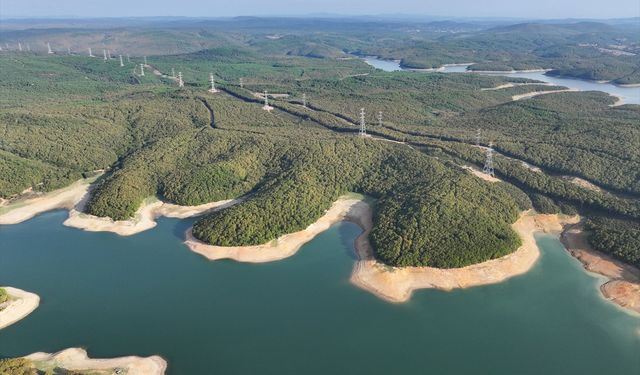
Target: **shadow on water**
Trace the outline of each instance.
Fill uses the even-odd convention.
[[[172,232],[175,237],[182,242],[186,239],[186,232],[199,218],[187,218],[189,219],[177,220],[172,227]],[[157,220],[159,224],[168,218],[158,218]]]
[[[348,257],[354,261],[359,260],[355,252],[354,244],[355,240],[362,233],[362,229],[357,225],[351,222],[343,221],[336,224],[338,231],[341,243],[344,250]],[[358,233],[354,239],[354,232]]]

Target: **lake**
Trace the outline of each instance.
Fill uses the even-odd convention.
[[[545,72],[517,72],[515,73],[501,72],[499,73],[476,73],[474,74],[492,75],[496,75],[531,79],[546,82],[555,85],[562,86],[583,91],[602,91],[621,98],[625,104],[640,104],[640,87],[625,87],[619,86],[609,83],[600,83],[592,81],[546,75]],[[399,61],[384,60],[372,57],[367,57],[362,59],[368,64],[378,69],[386,71],[393,71],[408,70],[401,68]],[[472,73],[466,70],[469,65],[447,65],[438,72],[447,73]]]
[[[0,356],[19,356],[38,351],[54,352],[69,347],[85,347],[92,357],[159,354],[169,362],[169,374],[479,374],[496,375],[583,374],[638,374],[640,370],[640,319],[601,299],[597,278],[585,272],[554,237],[538,236],[543,255],[538,263],[529,273],[495,285],[450,292],[419,290],[408,304],[391,304],[351,285],[349,279],[354,260],[353,242],[362,230],[352,223],[339,223],[315,238],[290,259],[266,264],[243,264],[231,261],[210,262],[183,246],[184,233],[194,220],[161,219],[155,229],[127,238],[108,233],[90,233],[62,226],[67,211],[52,211],[18,225],[0,227],[0,285],[13,286],[40,294],[41,306],[24,320],[0,331]]]

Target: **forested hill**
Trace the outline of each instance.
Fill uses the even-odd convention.
[[[72,28],[62,28],[60,21],[52,20],[33,21],[32,27],[24,20],[4,21],[0,42],[6,49],[15,50],[19,42],[41,53],[46,53],[48,41],[54,50],[63,53],[69,49],[76,53],[87,53],[90,46],[99,54],[104,47],[116,54],[149,55],[183,54],[209,48],[230,47],[237,49],[248,49],[268,56],[302,56],[314,58],[347,58],[353,55],[372,55],[401,60],[403,66],[409,68],[434,68],[453,63],[474,63],[470,69],[503,71],[534,69],[552,69],[554,74],[593,80],[612,81],[617,84],[640,84],[640,30],[636,20],[527,22],[470,20],[466,21],[452,21],[411,18],[277,18],[239,17],[232,19],[147,19],[113,20],[111,24],[106,20],[74,20]]]
[[[256,42],[256,35],[234,35],[233,41],[242,40],[242,46],[227,45],[186,54],[149,56],[144,75],[140,74],[141,57],[105,60],[78,54],[41,54],[11,51],[0,54],[0,198],[16,199],[23,190],[48,191],[104,168],[106,172],[94,188],[86,210],[91,214],[119,219],[130,218],[149,195],[179,204],[192,205],[244,196],[242,203],[199,219],[193,228],[196,238],[223,246],[264,243],[315,222],[337,197],[350,191],[365,194],[375,199],[374,227],[371,236],[377,258],[389,265],[464,266],[507,254],[519,247],[519,240],[510,227],[521,210],[533,207],[542,212],[580,213],[590,218],[594,245],[628,262],[636,264],[640,251],[635,243],[639,215],[640,111],[636,105],[609,107],[615,99],[597,92],[547,94],[527,100],[513,101],[514,94],[558,89],[527,80],[459,74],[382,73],[354,58],[312,58],[277,52],[279,43]],[[486,151],[475,145],[477,128],[481,128],[481,146],[497,140],[496,173],[504,182],[489,183],[471,174],[462,166],[482,167]],[[356,137],[359,109],[365,108],[370,137]],[[262,110],[264,90],[269,91],[273,112]],[[219,93],[209,94],[209,72],[214,74]],[[601,190],[585,188],[571,181],[578,176]],[[186,87],[179,88],[171,71],[182,73]]]
[[[478,32],[449,35],[429,40],[413,40],[396,47],[390,46],[380,50],[368,49],[361,52],[402,60],[402,65],[409,68],[436,68],[448,63],[475,63],[469,68],[473,70],[503,71],[537,69],[552,69],[551,74],[563,75],[590,80],[602,80],[622,84],[640,83],[640,28],[623,28],[595,22],[556,24],[526,23],[493,28]]]

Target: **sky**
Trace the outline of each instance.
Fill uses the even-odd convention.
[[[640,17],[640,0],[469,0],[231,0],[37,0],[0,0],[0,18],[23,17],[112,17],[171,16],[224,17],[246,15],[302,15],[328,13],[346,15],[373,15],[396,14],[456,17],[545,18],[601,18]]]

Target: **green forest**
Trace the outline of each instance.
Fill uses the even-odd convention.
[[[9,300],[9,296],[7,292],[4,288],[0,288],[0,304],[7,302]]]
[[[374,200],[374,226],[370,236],[377,259],[391,266],[460,267],[509,254],[520,246],[520,239],[510,227],[521,211],[532,208],[541,213],[583,214],[593,247],[634,265],[639,263],[640,179],[640,105],[609,106],[615,99],[600,92],[556,93],[514,102],[512,96],[528,92],[559,89],[524,79],[481,75],[376,71],[353,56],[359,54],[401,59],[404,66],[436,67],[446,63],[474,61],[473,69],[507,70],[552,67],[558,74],[633,82],[637,59],[595,55],[586,47],[556,50],[567,43],[584,43],[584,25],[568,27],[521,27],[510,30],[486,30],[471,38],[426,36],[410,39],[392,31],[382,44],[369,32],[306,34],[269,39],[256,30],[205,35],[206,49],[190,46],[149,56],[144,77],[140,73],[141,55],[133,56],[120,68],[117,58],[106,61],[77,54],[48,56],[36,53],[3,52],[0,59],[0,198],[13,202],[26,189],[44,193],[104,171],[93,187],[86,213],[118,220],[131,218],[146,199],[152,196],[183,206],[240,198],[239,204],[198,218],[192,233],[206,243],[229,246],[261,244],[302,229],[318,219],[340,195],[355,191]],[[495,142],[495,174],[504,182],[488,183],[470,174],[463,166],[483,167],[485,152],[475,144],[478,128],[482,147]],[[357,137],[360,108],[365,108],[369,138]],[[608,43],[628,31],[608,30],[600,43]],[[220,93],[208,94],[208,73],[213,73]],[[522,44],[509,56],[496,56],[495,49]],[[262,110],[262,91],[269,91],[272,112]],[[593,191],[571,182],[576,176],[601,189]],[[186,87],[179,88],[171,72],[182,72]],[[534,52],[526,52],[534,36],[543,41]],[[161,34],[158,38],[174,38],[187,30]],[[573,62],[590,61],[580,74]],[[513,87],[488,91],[509,82]],[[524,28],[526,37],[517,36]]]
[[[0,374],[15,375],[36,375],[38,374],[37,370],[29,360],[22,358],[8,358],[6,359],[0,359]]]

